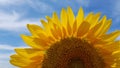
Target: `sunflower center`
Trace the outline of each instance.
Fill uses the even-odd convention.
[[[42,68],[105,68],[105,66],[104,62],[102,58],[95,48],[93,47],[94,46],[85,41],[77,38],[65,38],[67,39],[62,39],[61,41],[54,43],[56,44],[51,45],[51,46],[47,51],[47,52],[43,61]]]
[[[78,58],[74,58],[70,60],[68,65],[69,67],[70,68],[85,68],[84,65],[84,63]]]

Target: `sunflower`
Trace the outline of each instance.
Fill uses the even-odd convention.
[[[21,35],[21,36],[25,43],[29,45],[32,48],[16,48],[15,50],[17,54],[11,55],[11,58],[10,63],[18,67],[23,68],[119,68],[120,66],[120,41],[115,39],[120,35],[120,31],[119,30],[113,31],[115,32],[107,33],[107,32],[111,25],[112,20],[106,18],[108,17],[104,16],[101,19],[100,17],[100,13],[93,14],[95,13],[91,12],[85,17],[84,16],[84,12],[82,8],[80,8],[76,17],[75,17],[73,12],[71,8],[69,7],[66,9],[63,8],[61,11],[60,18],[60,20],[55,11],[52,16],[53,17],[46,16],[47,21],[41,20],[41,22],[43,26],[39,26],[34,24],[28,24],[27,26],[32,35],[31,36]]]

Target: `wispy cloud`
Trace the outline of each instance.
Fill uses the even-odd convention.
[[[23,9],[23,11],[31,12],[27,10],[31,9],[37,12],[39,12],[39,13],[49,13],[53,11],[53,7],[50,5],[44,2],[41,1],[39,0],[35,0],[33,1],[33,0],[12,0],[12,1],[11,0],[0,0],[0,7],[2,7],[3,8],[3,10],[6,9],[6,8],[10,10],[15,9],[21,11],[21,10],[19,10],[19,8]],[[26,7],[26,8],[23,7]],[[8,7],[10,7],[8,8]],[[20,7],[18,8],[18,7]],[[12,7],[11,7],[12,6]],[[3,8],[4,7],[4,8]],[[10,9],[9,9],[10,8]],[[27,9],[26,9],[27,8]]]
[[[88,7],[90,2],[89,0],[76,0],[76,2],[83,6]]]
[[[18,13],[14,11],[10,14],[5,12],[0,12],[0,30],[4,30],[15,31],[21,31],[25,29],[26,29],[26,24],[30,23],[34,23],[35,24],[39,22],[39,20],[35,19],[30,19],[32,20],[28,19],[20,20],[21,15]]]
[[[5,60],[7,61],[4,61],[0,60],[0,68],[19,68],[17,67],[16,67],[10,64],[9,61]]]
[[[114,3],[114,7],[111,9],[113,9],[112,13],[114,18],[115,17],[116,18],[116,22],[119,22],[120,20],[120,6],[119,8],[120,4],[120,0],[116,0]]]
[[[16,48],[29,48],[26,46],[15,46],[3,44],[0,44],[0,50],[14,50]]]
[[[53,9],[51,6],[46,3],[42,2],[38,0],[33,1],[31,0],[25,0],[27,1],[21,0],[12,0],[14,1],[6,0],[0,0],[0,7],[2,6],[9,7],[10,9],[10,11],[5,11],[9,9],[5,8],[6,9],[2,8],[0,11],[0,30],[15,31],[13,32],[20,31],[25,31],[26,29],[26,24],[37,24],[39,23],[40,25],[39,20],[41,18],[32,18],[35,16],[28,18],[30,19],[26,18],[29,17],[26,15],[34,14],[30,11],[28,11],[31,6],[32,11],[33,10],[36,10],[36,12],[43,13],[50,13]],[[20,4],[21,9],[20,11],[17,7],[19,6],[14,6],[12,5],[16,5],[14,4]],[[11,5],[13,6],[14,7],[5,6],[7,5]],[[23,6],[27,6],[27,9],[23,8]],[[21,10],[23,10],[25,11],[21,12]],[[22,16],[22,20],[21,18]]]
[[[53,9],[51,5],[48,5],[48,4],[38,0],[33,0],[35,1],[31,0],[27,0],[27,2],[29,5],[30,6],[35,10],[41,13],[51,13],[49,12],[53,11]]]
[[[18,7],[19,5],[19,8],[22,7],[27,7],[25,6],[33,8],[33,10],[40,11],[38,12],[46,13],[47,11],[47,13],[53,10],[53,7],[50,5],[46,3],[39,0],[33,0],[35,1],[31,0],[11,0],[13,1],[9,0],[0,0],[0,7],[8,7],[12,8],[13,7],[16,7],[14,9]],[[25,8],[23,8],[21,8],[23,9]],[[11,7],[10,6],[11,6],[13,6]],[[12,9],[10,9],[10,10],[11,10]],[[27,9],[25,9],[25,10],[26,10]]]
[[[7,54],[0,54],[0,60],[4,61],[9,59],[10,55],[14,54],[15,53],[11,53]]]
[[[11,0],[13,1],[9,0],[0,0],[0,5],[4,6],[13,5],[18,5],[24,2],[24,0]]]
[[[0,68],[17,68],[15,67],[14,66],[10,64],[9,59],[10,59],[10,55],[15,54],[11,52],[7,52],[9,53],[6,53],[2,54],[4,53],[0,54]]]

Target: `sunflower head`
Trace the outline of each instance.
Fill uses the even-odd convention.
[[[41,21],[43,27],[33,24],[28,24],[27,26],[32,35],[31,36],[21,35],[21,36],[26,44],[27,44],[32,48],[16,48],[15,50],[17,54],[12,55],[11,58],[10,63],[18,67],[23,68],[119,68],[120,66],[120,41],[115,39],[120,35],[120,31],[118,30],[108,34],[107,32],[110,27],[112,20],[106,18],[108,17],[104,16],[101,19],[100,17],[100,13],[93,14],[95,13],[91,12],[85,17],[84,16],[84,12],[82,8],[79,9],[77,16],[74,16],[74,14],[71,8],[69,7],[68,6],[67,10],[63,8],[61,11],[60,18],[58,16],[55,11],[52,16],[53,17],[46,16],[47,21],[41,20]]]

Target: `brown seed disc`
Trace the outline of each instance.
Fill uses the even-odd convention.
[[[93,46],[87,42],[83,40],[76,38],[67,38],[62,40],[58,42],[57,42],[54,44],[48,49],[42,64],[42,68],[105,68],[105,64],[102,58]]]

